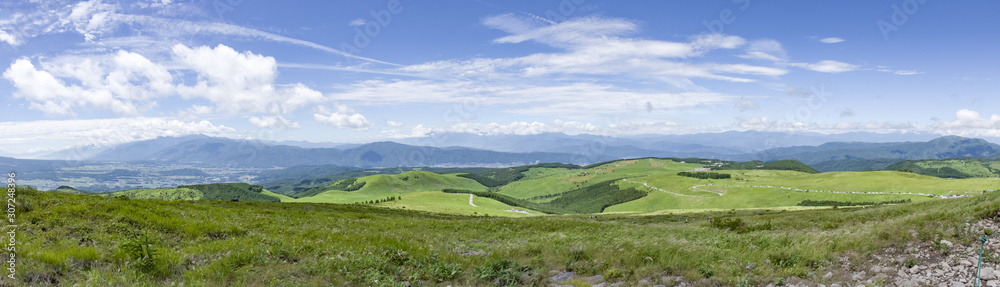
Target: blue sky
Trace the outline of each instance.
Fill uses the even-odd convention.
[[[0,94],[6,106],[0,116],[4,137],[0,139],[0,155],[30,155],[83,145],[109,145],[158,137],[197,134],[242,138],[336,142],[369,142],[447,132],[488,134],[581,133],[617,136],[641,134],[680,134],[737,130],[837,133],[861,131],[885,133],[927,133],[981,137],[1000,137],[997,93],[1000,65],[995,34],[1000,21],[992,15],[1000,3],[984,1],[612,1],[582,0],[536,1],[261,1],[249,0],[61,1],[8,1],[0,4]]]

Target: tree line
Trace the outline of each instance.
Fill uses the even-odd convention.
[[[680,172],[676,175],[695,178],[702,179],[727,179],[731,178],[731,175],[726,173],[706,172]]]

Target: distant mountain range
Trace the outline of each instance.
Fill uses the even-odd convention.
[[[611,156],[598,155],[591,161],[582,156],[568,153],[540,152],[519,153],[503,152],[465,148],[443,148],[414,146],[391,142],[377,142],[346,149],[328,148],[306,148],[284,145],[275,145],[261,142],[199,136],[176,138],[163,138],[120,145],[97,154],[89,159],[96,161],[149,161],[203,164],[214,166],[249,167],[287,167],[303,165],[332,165],[370,168],[381,167],[422,166],[504,166],[523,165],[542,162],[585,163],[615,159]]]
[[[308,165],[324,165],[365,168],[405,167],[424,166],[430,167],[475,166],[489,167],[522,165],[551,162],[577,164],[581,165],[623,158],[654,157],[694,157],[738,161],[758,160],[767,162],[788,159],[798,160],[824,172],[882,169],[904,160],[964,158],[1000,159],[1000,146],[985,140],[950,136],[928,139],[930,135],[884,135],[864,133],[829,135],[801,133],[797,134],[761,132],[727,132],[723,133],[682,135],[658,135],[619,137],[557,134],[480,136],[468,134],[440,134],[425,138],[355,145],[294,142],[295,146],[280,143],[200,136],[166,137],[124,144],[103,150],[84,159],[91,161],[153,162],[198,164],[220,167],[288,167]],[[15,162],[37,166],[46,165],[44,161],[19,161],[0,159],[0,165],[16,166]],[[867,141],[828,142],[832,138],[871,138]],[[900,142],[878,142],[899,137],[924,140]]]

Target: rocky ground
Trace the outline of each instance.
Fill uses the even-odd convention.
[[[811,275],[812,279],[786,278],[781,286],[853,287],[858,286],[931,286],[954,287],[974,287],[979,256],[979,239],[985,231],[1000,232],[1000,220],[993,218],[965,226],[965,230],[950,230],[945,233],[957,233],[970,239],[957,242],[936,238],[926,242],[919,242],[887,248],[881,252],[864,259],[851,260],[847,257],[841,258],[839,263],[817,274]],[[718,284],[705,279],[692,282],[678,276],[665,276],[658,278],[645,278],[635,282],[607,282],[603,276],[579,277],[574,273],[551,270],[549,274],[549,286],[574,286],[560,284],[587,282],[593,286],[717,286]],[[984,261],[981,273],[981,286],[1000,287],[1000,254],[1000,235],[986,241]],[[918,235],[913,231],[912,236],[917,239]],[[734,282],[723,285],[740,285]],[[775,286],[774,283],[762,286]]]

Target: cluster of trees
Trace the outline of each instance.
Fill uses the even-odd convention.
[[[894,200],[875,202],[868,201],[866,202],[839,201],[823,200],[821,201],[805,200],[796,205],[801,206],[875,206],[887,204],[898,204],[907,203],[911,202],[911,199],[906,199],[904,200]]]
[[[362,181],[361,182],[357,181],[357,178],[347,178],[349,179],[344,179],[337,182],[329,186],[328,188],[331,189],[347,191],[356,191],[362,188],[367,183]]]
[[[366,204],[376,204],[394,201],[401,199],[401,196],[391,196],[393,197],[389,197],[382,199],[364,201],[361,203]]]
[[[187,188],[197,190],[203,192],[202,200],[228,200],[237,199],[241,201],[274,202],[280,202],[279,198],[263,194],[262,195],[263,187],[259,185],[252,185],[245,183],[215,183],[211,184],[187,185],[178,186],[178,188]]]
[[[706,172],[680,172],[676,175],[695,178],[702,179],[727,179],[731,178],[731,175],[726,173]]]
[[[545,213],[554,214],[597,213],[603,212],[605,208],[638,199],[646,196],[647,192],[632,188],[622,189],[613,182],[618,180],[610,180],[575,189],[570,191],[549,196],[549,197],[558,196],[554,200],[544,203],[538,203],[497,193],[454,189],[446,189],[442,192],[451,193],[465,193],[493,199],[508,205],[534,210]]]
[[[471,171],[467,173],[459,174],[458,176],[474,180],[483,185],[490,188],[502,186],[521,179],[525,176],[523,173],[533,168],[557,168],[578,169],[581,167],[573,164],[551,163],[504,168],[484,169]]]

